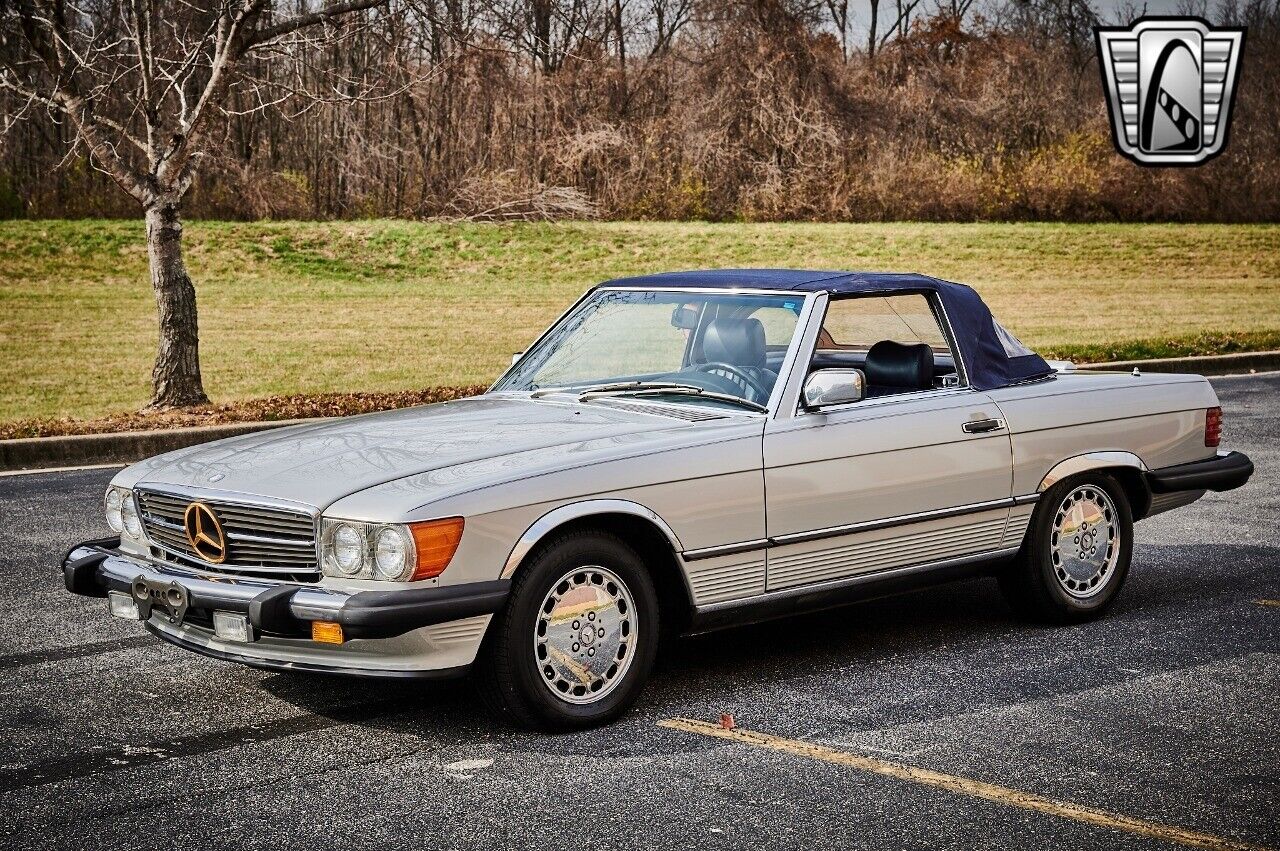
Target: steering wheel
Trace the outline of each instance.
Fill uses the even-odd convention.
[[[743,368],[726,362],[710,362],[694,365],[694,371],[711,374],[722,373],[726,377],[732,379],[739,379],[735,383],[739,384],[753,393],[756,398],[750,401],[759,401],[768,397],[768,391],[758,380]]]

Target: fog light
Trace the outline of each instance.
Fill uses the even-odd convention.
[[[108,591],[108,597],[109,611],[112,616],[132,620],[142,620],[135,602],[131,596],[117,591]]]
[[[317,642],[337,644],[342,644],[345,640],[341,624],[334,622],[314,621],[312,624],[312,640]]]
[[[238,613],[214,610],[213,615],[214,632],[217,637],[225,641],[245,643],[252,642],[254,638],[252,628],[246,615]]]

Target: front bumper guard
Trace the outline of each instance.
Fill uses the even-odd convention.
[[[510,579],[451,586],[348,593],[319,587],[260,579],[211,575],[171,565],[161,565],[119,553],[119,537],[82,542],[71,549],[63,559],[62,570],[67,591],[83,596],[105,597],[109,590],[129,594],[144,612],[158,606],[169,614],[171,622],[180,622],[190,610],[238,612],[246,615],[256,631],[274,636],[309,638],[313,620],[340,623],[348,638],[390,638],[427,626],[500,611],[510,592]]]

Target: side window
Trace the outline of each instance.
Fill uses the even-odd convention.
[[[906,344],[924,343],[936,351],[949,354],[949,347],[926,297],[917,293],[884,297],[860,297],[834,300],[829,304],[823,327],[824,334],[819,346],[842,350],[866,350],[883,339]]]
[[[765,307],[752,312],[752,317],[760,321],[765,333],[766,346],[771,349],[785,349],[794,335],[798,311],[784,307]]]
[[[887,296],[861,296],[830,300],[814,354],[813,368],[854,367],[863,369],[866,374],[869,398],[959,385],[959,375],[953,353],[928,296],[921,294],[903,294]]]

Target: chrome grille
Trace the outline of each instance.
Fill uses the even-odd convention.
[[[218,518],[226,537],[227,557],[223,563],[211,566],[218,570],[249,575],[272,576],[290,575],[302,579],[318,579],[315,530],[316,526],[313,516],[305,511],[281,507],[228,501],[220,498],[195,497],[140,488],[136,492],[144,530],[151,542],[170,554],[200,565],[208,564],[197,555],[187,538],[184,523],[185,512],[192,502],[199,501],[211,508]]]

